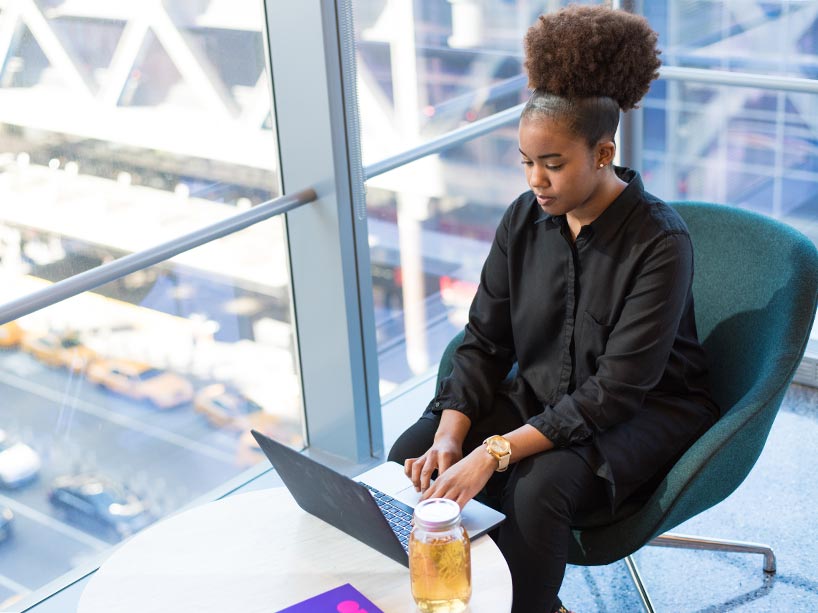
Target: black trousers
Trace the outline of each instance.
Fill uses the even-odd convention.
[[[507,518],[493,535],[510,568],[513,586],[513,613],[548,613],[560,608],[558,593],[564,576],[572,524],[577,516],[596,511],[611,510],[605,482],[595,475],[579,455],[568,449],[560,449],[533,455],[511,465],[508,471],[494,474],[478,498],[503,512]],[[430,448],[440,418],[426,413],[399,437],[390,451],[389,460],[403,463],[406,459],[420,456]],[[507,433],[523,424],[513,407],[496,406],[490,415],[473,423],[464,443],[464,456],[476,448],[489,435]]]

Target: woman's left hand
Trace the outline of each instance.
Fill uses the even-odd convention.
[[[424,500],[433,497],[447,498],[456,501],[462,509],[468,501],[481,491],[495,471],[498,462],[480,446],[465,457],[450,467],[434,481],[430,487],[423,492],[421,499]]]

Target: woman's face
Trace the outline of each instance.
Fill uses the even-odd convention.
[[[558,120],[536,115],[522,118],[519,127],[519,147],[528,185],[534,193],[542,210],[551,215],[570,215],[578,219],[591,216],[599,204],[598,200],[607,169],[600,167],[600,163],[607,164],[611,161],[603,158],[603,154],[588,146],[585,140],[565,128]]]

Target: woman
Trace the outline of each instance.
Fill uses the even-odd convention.
[[[632,109],[646,93],[659,65],[656,35],[641,17],[601,7],[579,6],[541,17],[525,37],[526,67],[533,92],[519,123],[519,147],[529,189],[506,210],[486,261],[462,343],[453,356],[453,369],[418,422],[401,435],[390,452],[390,460],[401,462],[423,497],[447,497],[463,505],[478,494],[508,516],[495,537],[512,573],[514,612],[565,611],[557,595],[564,575],[572,525],[588,514],[613,516],[623,501],[646,498],[684,450],[718,418],[719,412],[710,394],[704,355],[697,338],[692,297],[693,253],[686,227],[674,210],[645,191],[636,171],[613,166],[619,111]]]

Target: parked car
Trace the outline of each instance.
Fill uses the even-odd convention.
[[[40,470],[41,464],[39,456],[29,445],[14,439],[4,430],[0,429],[0,487],[9,488],[15,488],[26,484],[35,479]]]
[[[18,346],[23,336],[23,332],[17,321],[13,321],[0,325],[0,348],[12,348]]]
[[[11,528],[14,517],[13,513],[9,507],[3,506],[0,509],[0,542],[6,541],[11,535]]]
[[[102,531],[122,539],[135,533],[150,524],[155,519],[143,501],[126,487],[98,475],[91,474],[61,475],[54,482],[48,494],[48,499],[54,507],[64,514],[68,520],[96,532]]]
[[[45,334],[28,334],[23,337],[20,343],[22,349],[32,354],[35,358],[48,365],[67,368],[75,372],[79,372],[85,369],[96,356],[95,352],[82,344],[77,333],[73,332],[65,333],[49,332]]]
[[[249,417],[262,411],[262,407],[236,389],[224,384],[213,384],[205,387],[196,394],[194,401],[194,409],[204,415],[212,425],[233,430],[244,430],[249,429],[250,425]]]
[[[113,392],[139,400],[147,400],[159,409],[169,409],[193,400],[193,385],[186,379],[176,374],[156,368],[144,363],[134,361],[117,359],[102,359],[94,361],[85,374],[89,380]]]

